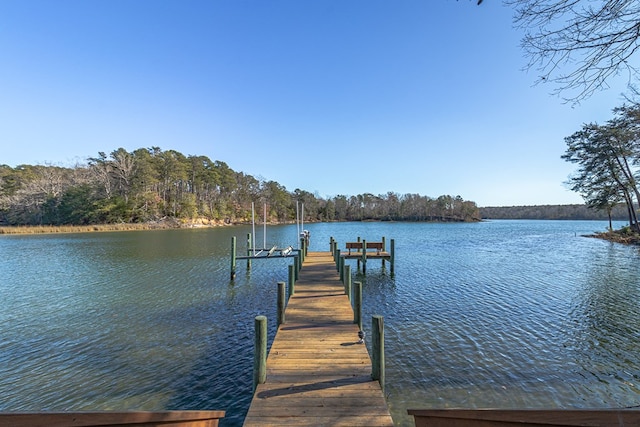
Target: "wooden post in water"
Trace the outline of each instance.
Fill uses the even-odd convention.
[[[267,348],[267,317],[260,315],[255,317],[254,326],[255,324],[254,355],[254,371],[253,380],[254,392],[258,384],[263,384],[266,380],[266,370]]]
[[[375,315],[372,318],[372,379],[379,381],[381,388],[384,393],[385,381],[385,366],[384,343],[384,321],[383,316]]]
[[[300,256],[299,254],[294,256],[294,267],[295,265],[294,272],[294,279],[297,280],[298,280],[299,274],[299,272],[301,268],[301,263]]]
[[[361,268],[361,258],[358,258],[357,261],[357,271],[360,272]],[[357,238],[357,242],[359,242],[361,241],[361,237],[359,235]]]
[[[285,282],[278,282],[277,285],[277,327],[285,323],[285,313],[286,297]]]
[[[354,324],[357,324],[360,330],[362,330],[362,282],[354,282],[353,296],[354,302]]]
[[[351,266],[351,265],[346,264],[344,268],[344,281],[343,281],[345,288],[345,293],[348,297],[350,302],[352,301],[352,290],[351,292],[352,287]]]
[[[386,250],[386,241],[385,236],[382,236],[382,250],[380,251],[385,252]],[[382,266],[384,269],[385,265],[385,260],[386,259],[382,258]]]
[[[289,265],[288,268],[288,277],[289,297],[291,297],[295,292],[295,269],[294,265]]]
[[[232,281],[235,279],[236,271],[236,237],[234,236],[232,237],[231,248],[231,267],[230,278]]]
[[[251,233],[247,233],[247,256],[250,257],[253,255],[252,246],[252,237]],[[247,258],[247,270],[251,270],[251,258]]]
[[[345,261],[344,257],[341,257],[338,264],[338,272],[340,280],[341,281],[344,283],[344,271]]]
[[[336,268],[339,272],[339,261],[341,258],[341,253],[340,249],[336,249],[336,256],[335,260],[336,266]]]
[[[366,241],[364,238],[362,241],[362,270],[365,275],[366,273],[366,264],[367,260],[366,256],[367,254],[366,245]]]
[[[333,237],[331,235],[330,240],[330,251],[333,257],[335,258],[335,254],[334,251],[335,249],[334,244],[335,242]]]
[[[300,238],[300,249],[301,247],[300,254],[302,262],[304,262],[305,256],[305,240],[304,238]]]
[[[395,241],[396,240],[392,239],[390,241],[390,271],[392,275],[394,273],[395,257]]]

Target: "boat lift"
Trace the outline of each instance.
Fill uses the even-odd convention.
[[[262,248],[256,248],[252,236],[255,236],[255,212],[254,205],[252,202],[252,233],[247,233],[247,254],[243,256],[237,256],[236,237],[232,237],[231,252],[231,280],[235,280],[237,260],[247,260],[247,270],[250,270],[252,260],[265,259],[288,258],[293,257],[299,270],[306,254],[310,240],[310,235],[309,231],[303,229],[304,223],[300,220],[300,216],[304,217],[304,203],[301,209],[302,215],[300,215],[299,204],[296,205],[296,218],[297,232],[300,237],[297,249],[290,245],[281,249],[277,246],[267,247],[266,240],[266,203],[264,206],[264,220],[263,243]]]

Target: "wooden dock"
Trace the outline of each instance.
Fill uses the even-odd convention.
[[[266,382],[258,385],[243,426],[394,426],[380,384],[372,379],[372,365],[365,344],[359,344],[358,327],[354,322],[353,310],[336,271],[336,265],[330,252],[309,252],[295,284],[294,294],[290,296],[285,313],[285,323],[279,327],[267,359],[267,373]]]

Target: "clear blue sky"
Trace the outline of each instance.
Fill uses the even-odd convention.
[[[0,164],[54,164],[68,166],[119,147],[131,150],[156,146],[226,162],[230,167],[261,179],[277,181],[291,191],[299,188],[325,196],[396,192],[437,196],[450,193],[486,206],[581,203],[582,199],[562,185],[574,167],[560,159],[565,149],[564,139],[589,121],[603,122],[612,117],[611,109],[623,103],[624,79],[573,108],[551,94],[552,86],[533,86],[537,74],[523,70],[527,62],[519,46],[522,34],[512,26],[513,11],[496,0],[486,0],[478,7],[475,1],[433,0],[204,0],[174,1],[152,0],[0,0]]]

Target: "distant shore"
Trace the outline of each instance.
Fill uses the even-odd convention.
[[[232,223],[221,220],[211,220],[201,219],[189,221],[178,220],[172,218],[157,221],[142,223],[125,223],[105,224],[83,225],[66,225],[56,226],[50,225],[0,226],[0,235],[31,234],[81,233],[90,232],[125,231],[152,230],[190,228],[196,228],[215,227],[233,225]]]

